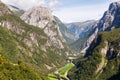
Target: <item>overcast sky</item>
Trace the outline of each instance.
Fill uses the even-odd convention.
[[[22,9],[27,10],[32,7],[34,6],[38,6],[40,5],[45,6],[51,9],[52,11],[53,9],[53,14],[59,18],[60,18],[61,21],[66,23],[71,22],[80,22],[88,20],[93,20],[93,19],[97,20],[101,18],[105,10],[106,11],[108,8],[110,3],[113,2],[118,1],[120,0],[0,0],[7,4],[13,5]]]

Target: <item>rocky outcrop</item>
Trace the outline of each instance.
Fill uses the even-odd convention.
[[[54,19],[52,15],[48,9],[44,7],[38,6],[39,7],[34,7],[30,9],[21,16],[21,19],[25,21],[25,22],[35,26],[39,27],[43,29],[44,28],[48,25],[50,21],[54,21]]]
[[[107,52],[106,57],[110,60],[117,57],[118,55],[119,57],[120,52],[118,51],[113,48],[109,48],[109,50]]]
[[[107,55],[108,48],[109,46],[107,41],[103,42],[105,43],[105,47],[101,49],[101,53],[105,55]]]
[[[31,9],[24,13],[21,17],[21,19],[25,21],[27,23],[35,26],[40,28],[44,30],[44,31],[50,39],[49,40],[46,45],[50,46],[54,46],[62,49],[64,48],[63,42],[64,44],[64,40],[61,33],[59,29],[59,27],[54,17],[51,13],[49,9],[48,11],[48,9],[44,7],[39,6],[37,7],[31,8]]]
[[[111,3],[108,10],[106,11],[101,19],[97,25],[97,26],[100,32],[101,31],[110,30],[114,28],[120,27],[120,21],[119,23],[120,19],[120,16],[119,18],[120,14],[120,2],[113,2],[115,3]]]

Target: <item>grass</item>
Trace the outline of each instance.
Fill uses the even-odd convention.
[[[65,66],[59,69],[58,68],[58,72],[61,74],[65,74],[64,75],[75,65],[72,63],[70,63]]]
[[[58,78],[53,74],[49,74],[48,76],[49,80],[58,80]]]
[[[55,72],[59,73],[55,75],[53,74],[49,74],[48,76],[50,77],[47,77],[51,80],[58,80],[58,77],[63,79],[68,80],[67,75],[68,71],[75,66],[74,65],[73,63],[70,63],[65,66],[61,68],[60,68]]]

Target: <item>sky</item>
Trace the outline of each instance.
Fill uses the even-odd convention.
[[[7,4],[13,5],[17,7],[22,9],[27,10],[30,8],[32,8],[32,7],[41,5],[47,7],[52,10],[52,14],[58,17],[61,21],[65,23],[78,22],[82,22],[88,20],[99,20],[107,9],[108,9],[110,3],[117,1],[120,1],[118,0],[0,0]]]

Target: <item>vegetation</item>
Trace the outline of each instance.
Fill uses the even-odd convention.
[[[91,47],[90,48],[88,52],[88,55],[83,59],[79,60],[76,64],[76,68],[71,69],[70,73],[69,71],[69,76],[71,79],[72,80],[120,80],[120,73],[119,75],[120,71],[120,57],[118,56],[120,49],[119,45],[120,39],[120,29],[118,28],[119,29],[115,29],[109,32],[105,32],[99,33],[97,41],[97,43],[95,43],[93,42]],[[101,50],[103,47],[104,49],[106,45],[105,42],[108,42],[108,49],[109,49],[113,49],[113,51],[111,55],[110,50],[108,50],[107,54],[106,55],[102,53],[101,54]],[[100,71],[96,73],[96,72],[99,67],[97,66],[101,65],[102,61],[103,59],[104,64],[100,70]]]
[[[70,44],[74,42],[74,39],[70,38],[65,35],[65,33],[68,33],[69,34],[68,30],[65,24],[63,24],[56,16],[54,17],[58,24],[60,31],[62,34],[68,45],[69,44]]]
[[[119,75],[120,76],[119,72],[120,73],[119,67],[120,69],[119,65],[120,67],[119,63],[120,65],[120,57],[118,57],[112,60],[109,60],[105,68],[103,68],[103,72],[101,74],[99,78],[101,79],[99,80],[119,80],[120,78],[120,77],[116,77],[113,79],[111,78],[115,75]]]
[[[42,76],[37,73],[32,69],[28,67],[23,63],[20,61],[19,60],[17,64],[14,64],[10,62],[5,58],[1,56],[0,57],[0,80],[49,80],[43,76]]]
[[[61,74],[64,74],[71,69],[72,66],[73,68],[74,64],[72,63],[70,63],[65,66],[59,69],[58,68],[58,72]]]
[[[62,50],[52,46],[48,47],[45,47],[46,49],[46,51],[42,50],[43,47],[44,49],[44,46],[49,39],[49,37],[45,34],[43,30],[37,27],[30,25],[27,24],[18,17],[14,15],[2,15],[4,16],[0,16],[0,20],[1,24],[5,23],[9,25],[9,27],[7,26],[1,27],[4,25],[0,26],[0,39],[1,37],[0,44],[0,49],[1,55],[6,57],[9,60],[14,63],[17,63],[18,60],[20,60],[24,62],[29,66],[33,67],[34,69],[40,73],[44,73],[47,74],[53,71],[53,68],[52,71],[51,71],[45,68],[48,68],[45,65],[45,64],[52,67],[55,65],[58,67],[61,67],[65,62],[65,54],[61,55],[58,55],[66,50]],[[30,33],[31,34],[34,36],[35,40],[33,40],[32,41]],[[29,44],[33,45],[31,46],[27,45]],[[54,54],[54,58],[53,56]]]
[[[23,10],[19,10],[14,12],[15,15],[20,17],[23,13],[24,14],[25,11]]]
[[[73,63],[68,63],[67,65],[63,67],[58,69],[55,73],[56,74],[50,74],[48,75],[50,80],[56,80],[61,79],[68,80],[67,75],[68,71],[75,66],[74,65]]]

